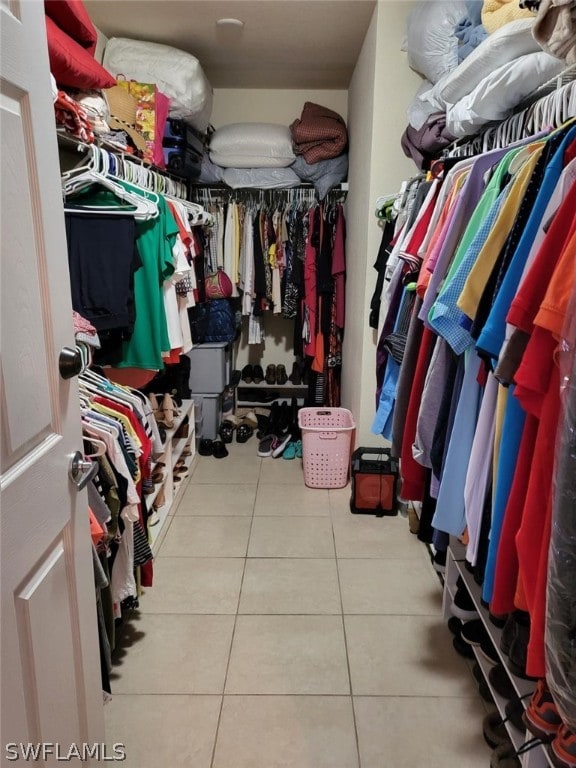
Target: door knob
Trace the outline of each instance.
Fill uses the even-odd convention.
[[[71,460],[69,472],[69,477],[78,490],[82,490],[97,474],[99,467],[98,463],[94,462],[89,459],[85,459],[78,450],[73,456]]]
[[[63,379],[69,379],[80,374],[83,368],[83,363],[82,356],[79,350],[68,347],[63,347],[59,356],[59,370],[60,374]]]

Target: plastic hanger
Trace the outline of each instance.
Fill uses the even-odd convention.
[[[94,453],[84,454],[86,458],[95,458],[103,455],[107,452],[107,447],[103,440],[96,438],[92,436],[86,436],[90,443],[94,446],[96,450]]]

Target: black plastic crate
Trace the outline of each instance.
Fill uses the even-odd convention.
[[[358,447],[353,453],[351,459],[351,490],[350,511],[355,514],[372,514],[379,517],[388,516],[394,516],[398,515],[397,494],[397,489],[399,469],[398,461],[391,457],[389,448]]]

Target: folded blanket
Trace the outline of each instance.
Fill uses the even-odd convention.
[[[335,157],[343,153],[347,147],[348,137],[345,123],[342,117],[335,112],[323,106],[310,102],[306,102],[303,108],[301,118],[295,120],[290,127],[294,151],[298,155],[303,155],[307,163],[314,163]]]
[[[440,112],[431,115],[419,130],[415,130],[412,126],[408,125],[401,139],[401,145],[405,155],[412,158],[420,169],[428,169],[431,160],[438,156],[441,150],[453,142],[455,138],[446,128],[446,113]]]
[[[345,153],[335,158],[320,161],[313,164],[307,163],[303,156],[299,156],[293,164],[291,168],[301,180],[313,183],[316,191],[320,200],[324,199],[329,190],[341,182],[346,179],[348,171],[348,154]]]

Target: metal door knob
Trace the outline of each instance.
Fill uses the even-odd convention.
[[[61,351],[59,357],[59,370],[60,374],[63,379],[69,379],[80,374],[83,368],[83,361],[80,351],[76,348],[64,347]]]
[[[89,459],[84,459],[82,453],[78,451],[72,456],[69,472],[70,479],[74,484],[78,490],[82,490],[97,474],[99,467],[98,463],[94,462]]]

